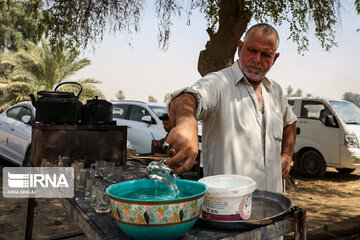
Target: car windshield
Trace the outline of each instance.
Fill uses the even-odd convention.
[[[149,106],[155,114],[159,117],[165,113],[167,113],[167,110],[165,105],[163,106],[158,106],[152,105],[154,106]]]
[[[360,109],[354,104],[350,102],[336,101],[330,101],[330,103],[334,108],[344,123],[349,124],[359,124],[360,126]]]

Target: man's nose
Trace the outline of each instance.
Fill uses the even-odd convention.
[[[257,64],[261,64],[261,51],[260,53],[259,51],[255,53],[253,58],[253,62]]]

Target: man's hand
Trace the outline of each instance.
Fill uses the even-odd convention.
[[[282,142],[281,151],[281,156],[282,174],[282,178],[285,179],[289,174],[294,150],[296,134],[296,121],[295,123],[285,126],[283,130]]]
[[[181,173],[187,171],[191,169],[198,153],[198,143],[197,128],[197,124],[189,124],[190,126],[179,125],[173,128],[170,132],[167,138],[167,142],[175,149],[176,153],[173,157],[168,159],[166,162],[172,170],[176,173]]]
[[[289,176],[291,166],[292,158],[292,156],[290,156],[287,154],[281,154],[282,171],[282,178],[284,179]]]
[[[194,96],[187,93],[183,93],[172,100],[170,104],[170,109],[169,113],[170,121],[171,125],[174,126],[169,133],[167,137],[166,142],[170,144],[173,149],[175,149],[176,153],[173,157],[169,158],[166,162],[175,173],[181,173],[187,171],[191,169],[195,161],[198,151],[197,121],[195,117],[196,105],[196,100]]]

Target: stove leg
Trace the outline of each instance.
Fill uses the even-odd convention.
[[[27,240],[31,240],[32,238],[33,222],[35,203],[35,198],[28,198],[27,208],[27,212],[25,222],[25,230],[24,239]]]

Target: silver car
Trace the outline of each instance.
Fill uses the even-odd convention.
[[[29,163],[30,154],[31,136],[31,123],[35,116],[35,109],[29,101],[17,103],[0,114],[0,157],[21,166],[27,166]]]
[[[151,154],[151,144],[153,139],[159,140],[166,136],[166,131],[164,130],[162,122],[159,118],[163,113],[166,113],[166,105],[164,104],[150,103],[138,101],[120,101],[116,102],[112,102],[113,106],[113,118],[116,122],[116,125],[120,126],[120,125],[128,127],[128,139],[139,154]]]
[[[113,102],[113,118],[118,126],[122,125],[128,127],[128,139],[139,154],[151,154],[151,146],[152,140],[159,140],[166,137],[166,132],[163,127],[162,121],[158,118],[163,114],[167,112],[166,106],[165,104],[151,103],[139,101],[132,101],[127,100],[121,101]],[[202,129],[202,125],[199,120],[198,124],[199,148],[201,151]]]

